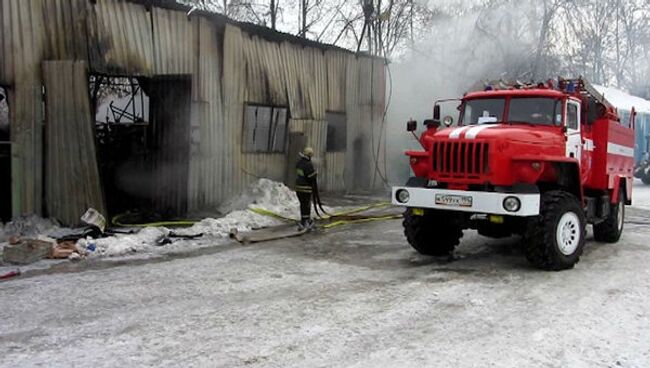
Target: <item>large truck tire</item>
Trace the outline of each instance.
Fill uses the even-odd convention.
[[[407,208],[404,215],[403,225],[405,235],[410,245],[420,254],[434,256],[443,256],[451,254],[463,235],[461,227],[458,225],[450,222],[450,215],[445,215],[440,211],[432,210],[428,210],[422,215],[414,215],[411,208]]]
[[[624,228],[625,206],[625,195],[623,190],[621,188],[617,203],[611,206],[609,216],[603,221],[593,225],[594,239],[599,242],[616,243],[620,238]]]
[[[527,260],[540,269],[556,271],[573,268],[578,261],[584,249],[585,241],[586,218],[578,200],[574,195],[563,191],[551,191],[542,194],[541,201],[540,214],[528,221],[526,230],[523,239],[524,249]]]

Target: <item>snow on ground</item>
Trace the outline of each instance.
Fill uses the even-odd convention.
[[[256,213],[250,209],[261,209],[272,212],[287,218],[299,220],[299,204],[295,192],[282,183],[262,178],[252,184],[242,193],[220,207],[220,212],[228,214],[219,218],[205,218],[189,228],[171,229],[160,227],[147,227],[134,234],[120,235],[97,239],[81,239],[78,243],[81,249],[93,249],[92,244],[97,249],[86,252],[89,258],[126,256],[136,253],[168,253],[176,251],[185,251],[198,248],[226,243],[223,239],[228,237],[231,230],[236,229],[241,232],[273,226],[282,225],[283,221],[273,217]],[[0,249],[3,243],[10,235],[33,236],[40,234],[49,235],[63,230],[54,222],[36,217],[29,217],[0,227]],[[169,235],[171,231],[180,235],[190,235],[203,234],[203,237],[191,241],[187,240],[178,240],[171,244],[161,246],[156,242],[162,238]],[[329,212],[335,209],[325,207]]]
[[[220,208],[220,212],[227,213],[224,217],[203,219],[189,228],[173,229],[174,234],[185,235],[192,235],[201,234],[205,237],[214,240],[212,244],[218,243],[219,239],[227,238],[231,230],[246,231],[284,224],[282,220],[250,211],[255,208],[267,210],[289,218],[299,219],[299,203],[294,192],[284,184],[263,178],[255,182],[245,189],[243,193],[235,197]],[[144,252],[169,252],[170,248],[176,250],[186,250],[205,246],[205,242],[197,241],[185,241],[179,242],[183,246],[167,247],[159,247],[156,241],[167,235],[173,230],[162,227],[149,227],[143,229],[136,234],[128,235],[121,235],[93,240],[97,248],[95,252],[89,253],[91,257],[102,256],[107,256],[111,257]]]
[[[467,230],[454,260],[419,256],[405,241],[399,220],[339,228],[319,234],[243,247],[224,247],[205,254],[92,267],[92,263],[72,273],[73,264],[59,271],[23,276],[0,284],[0,367],[135,367],[373,367],[597,367],[650,368],[650,270],[647,266],[650,250],[648,226],[629,224],[619,244],[594,243],[591,235],[581,260],[574,269],[561,272],[542,272],[529,266],[514,239],[489,240]]]
[[[650,185],[644,185],[639,179],[635,179],[634,185],[632,193],[632,206],[638,208],[646,210],[650,210]]]

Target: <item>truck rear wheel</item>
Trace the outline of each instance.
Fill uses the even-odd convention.
[[[414,215],[412,209],[407,208],[404,215],[403,225],[405,235],[410,245],[420,254],[434,256],[442,256],[450,254],[459,243],[460,239],[463,235],[461,227],[457,224],[450,222],[450,215],[444,215],[442,211],[428,210],[422,215]]]
[[[601,242],[615,243],[619,240],[624,228],[625,204],[625,195],[623,190],[621,190],[616,204],[611,206],[609,216],[603,221],[593,225],[594,237],[595,240]]]
[[[550,191],[542,195],[541,202],[540,215],[528,221],[523,240],[526,257],[536,267],[546,270],[559,270],[570,269],[578,262],[583,250],[585,242],[585,233],[586,221],[584,213],[577,198],[571,194],[563,191]]]

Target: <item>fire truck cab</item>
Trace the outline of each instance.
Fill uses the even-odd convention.
[[[486,236],[499,237],[521,234],[527,259],[539,268],[550,270],[560,270],[574,267],[583,251],[587,224],[592,224],[596,241],[617,242],[623,232],[625,205],[631,203],[634,160],[634,113],[629,122],[621,122],[614,107],[585,81],[578,79],[535,85],[521,85],[500,89],[489,87],[484,91],[468,93],[460,101],[458,123],[452,126],[452,119],[446,118],[441,128],[438,104],[434,108],[434,119],[427,121],[427,130],[418,138],[423,150],[406,152],[414,175],[406,184],[392,189],[392,204],[406,207],[403,225],[408,242],[420,253],[430,255],[447,255],[459,244],[463,230],[471,228]],[[409,131],[414,131],[414,122],[408,122]]]

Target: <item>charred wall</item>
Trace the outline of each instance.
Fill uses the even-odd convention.
[[[185,183],[168,183],[173,190],[162,194],[162,201],[192,210],[217,205],[260,175],[282,180],[288,164],[294,159],[280,153],[245,153],[242,149],[242,132],[245,103],[255,103],[289,107],[289,130],[305,132],[317,151],[325,190],[355,190],[351,177],[362,171],[367,178],[358,188],[371,189],[383,186],[375,174],[377,164],[383,160],[381,144],[386,140],[380,128],[383,117],[385,86],[384,61],[359,55],[337,48],[299,39],[260,27],[234,22],[220,16],[198,13],[188,17],[185,9],[161,1],[89,0],[0,0],[0,85],[8,87],[11,107],[13,215],[42,214],[48,191],[44,186],[45,154],[44,134],[49,131],[43,98],[42,62],[56,60],[83,61],[88,73],[108,75],[153,78],[184,75],[188,77],[190,93],[183,111],[187,151]],[[343,152],[325,153],[327,131],[326,114],[329,110],[347,114],[347,150]],[[362,154],[356,153],[350,148],[358,141],[363,142]],[[163,175],[161,181],[173,180],[171,175]],[[76,98],[87,98],[82,94],[75,94]],[[172,144],[164,140],[160,144]]]

